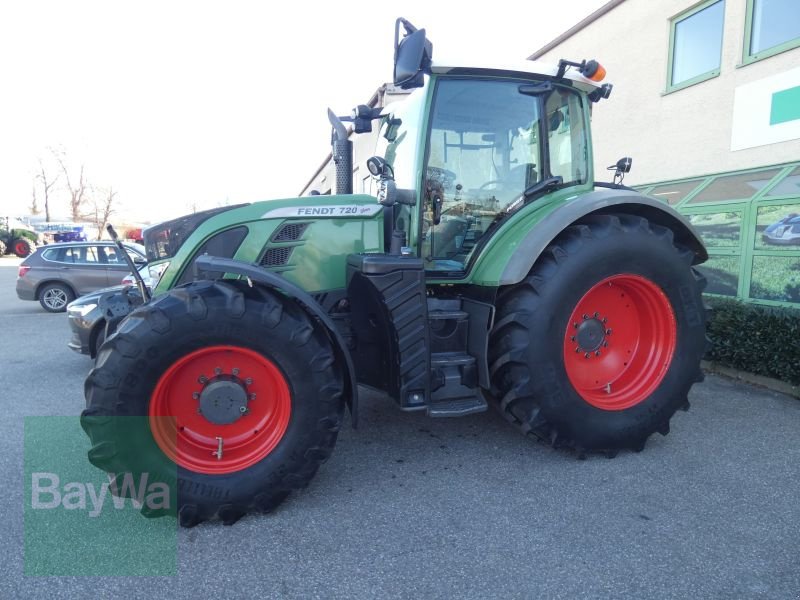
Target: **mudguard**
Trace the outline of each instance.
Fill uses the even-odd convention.
[[[346,367],[345,400],[350,410],[353,426],[356,427],[358,422],[358,392],[354,366],[345,342],[341,336],[332,320],[319,305],[314,298],[301,288],[284,278],[276,274],[265,270],[255,265],[232,259],[202,255],[196,259],[194,265],[199,279],[203,272],[220,272],[239,275],[278,291],[296,300],[305,311],[312,317],[320,321],[326,328],[333,344],[336,355]]]
[[[498,285],[508,285],[518,283],[527,275],[542,252],[563,230],[583,217],[595,213],[621,213],[642,216],[654,223],[667,227],[673,231],[677,242],[691,249],[695,254],[694,264],[699,264],[707,260],[708,255],[700,236],[686,218],[667,204],[632,190],[620,189],[603,189],[590,192],[562,205],[545,216],[521,238],[513,254],[505,265]]]

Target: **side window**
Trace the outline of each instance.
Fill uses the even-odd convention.
[[[84,252],[83,259],[81,262],[92,264],[97,264],[101,262],[99,257],[99,253],[100,249],[95,246],[88,246],[83,248]]]
[[[84,262],[85,253],[84,248],[80,247],[70,247],[65,249],[62,260],[67,263],[80,263]]]
[[[577,94],[557,90],[548,97],[546,104],[546,122],[548,130],[548,140],[550,171],[551,176],[560,176],[565,183],[583,183],[587,181],[588,149],[587,138],[582,115],[581,99]]]
[[[99,247],[100,252],[104,252],[105,254],[106,262],[109,264],[119,264],[124,262],[124,258],[120,254],[117,248],[111,246]]]

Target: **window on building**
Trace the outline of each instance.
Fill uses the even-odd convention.
[[[747,9],[747,28],[745,34],[744,61],[749,62],[770,56],[800,45],[800,2],[796,0],[748,0]]]
[[[780,196],[795,196],[800,197],[800,167],[798,167],[787,176],[768,192],[767,196],[773,197]]]
[[[671,25],[670,54],[667,91],[682,88],[718,75],[720,70],[724,13],[724,0],[717,0],[701,4],[690,11],[683,13],[672,20]]]
[[[750,198],[767,186],[782,169],[772,169],[770,170],[722,176],[717,178],[689,201],[689,204],[712,202],[720,202],[734,200],[745,200]]]
[[[671,205],[675,205],[679,203],[698,187],[699,184],[705,182],[704,178],[665,184],[655,186],[649,193],[651,195]]]

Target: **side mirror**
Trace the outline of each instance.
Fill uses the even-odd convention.
[[[613,185],[619,185],[623,181],[625,174],[631,171],[632,163],[632,157],[623,157],[617,161],[615,165],[608,166],[607,170],[614,171],[613,180]]]
[[[425,29],[417,29],[409,21],[399,17],[396,22],[395,30],[394,85],[404,89],[423,87],[423,73],[430,69],[432,53],[432,43],[426,39]],[[401,23],[406,31],[402,41],[399,36]]]
[[[623,157],[617,161],[615,166],[617,171],[622,173],[626,173],[630,172],[632,164],[632,157]]]

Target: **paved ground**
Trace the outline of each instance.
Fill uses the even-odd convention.
[[[0,477],[6,482],[0,512],[5,560],[0,597],[82,598],[92,596],[196,598],[275,597],[395,597],[688,598],[798,598],[800,586],[800,400],[711,376],[692,391],[692,411],[676,415],[669,437],[654,437],[644,453],[579,461],[526,440],[491,412],[458,420],[434,420],[397,411],[387,399],[364,395],[361,429],[343,429],[335,454],[306,491],[296,494],[272,516],[248,516],[231,528],[213,523],[178,532],[178,576],[154,578],[23,577],[22,417],[26,415],[77,415],[83,406],[82,383],[91,362],[67,350],[66,316],[45,314],[36,303],[17,301],[13,288],[16,270],[8,258],[0,261],[0,368],[6,417],[0,420]]]

